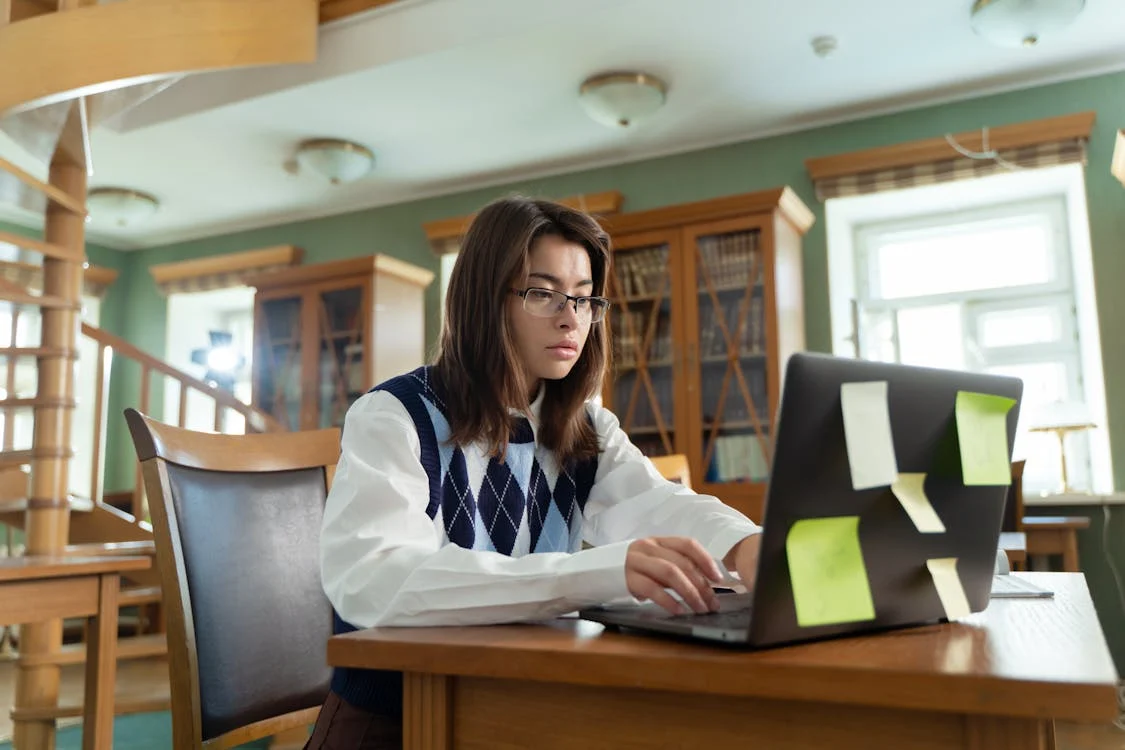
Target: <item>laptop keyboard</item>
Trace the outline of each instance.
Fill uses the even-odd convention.
[[[700,614],[694,612],[681,615],[671,615],[664,610],[655,607],[637,613],[642,620],[672,620],[693,626],[726,629],[744,629],[749,627],[752,613],[752,596],[748,594],[732,594],[719,594],[720,611]]]
[[[671,619],[684,622],[695,627],[704,627],[722,629],[748,629],[751,622],[752,609],[748,607],[743,609],[731,611],[677,616]]]

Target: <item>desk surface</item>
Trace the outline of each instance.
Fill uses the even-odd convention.
[[[992,600],[988,609],[961,622],[923,626],[880,634],[831,640],[754,652],[609,631],[598,624],[566,617],[543,624],[456,628],[386,628],[366,630],[330,638],[327,658],[331,665],[422,673],[501,678],[737,696],[820,701],[968,713],[1073,720],[1112,720],[1117,714],[1115,669],[1082,574],[1024,573],[1016,574],[1055,592],[1055,598]]]
[[[90,575],[148,569],[152,563],[151,558],[145,556],[113,557],[30,556],[18,556],[7,558],[0,558],[0,582],[18,581]]]

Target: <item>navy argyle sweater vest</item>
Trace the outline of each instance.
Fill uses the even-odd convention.
[[[517,417],[503,462],[494,458],[480,457],[476,451],[465,452],[450,443],[445,393],[432,378],[432,368],[422,367],[375,387],[398,398],[413,420],[419,437],[421,462],[430,480],[427,512],[445,541],[469,549],[494,551],[511,556],[547,552],[575,552],[581,549],[582,512],[593,484],[597,466],[596,459],[582,462],[566,471],[557,471],[553,454],[535,444],[533,430],[525,418]],[[335,669],[331,689],[350,704],[381,715],[399,716],[402,710],[402,673],[372,670]],[[356,630],[334,613],[335,633]]]

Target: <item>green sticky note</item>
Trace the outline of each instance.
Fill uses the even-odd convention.
[[[956,396],[955,413],[963,482],[967,486],[994,485],[1009,485],[1012,480],[1007,438],[1007,414],[1015,403],[1013,399],[993,395],[959,391]]]
[[[872,620],[876,616],[858,534],[859,516],[798,520],[791,528],[786,539],[786,549],[798,624],[806,627]]]

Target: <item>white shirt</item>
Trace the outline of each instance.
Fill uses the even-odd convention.
[[[602,446],[594,482],[583,512],[583,536],[593,548],[574,553],[535,553],[513,558],[497,552],[469,550],[443,541],[443,530],[428,516],[429,478],[420,461],[421,447],[416,428],[404,405],[391,393],[376,391],[357,399],[345,417],[340,458],[326,505],[321,534],[321,569],[323,588],[339,616],[356,627],[466,625],[538,620],[631,596],[626,584],[625,561],[628,545],[638,538],[675,535],[695,538],[714,558],[721,560],[739,540],[762,530],[742,514],[719,501],[664,479],[621,429],[615,415],[598,405],[587,403]],[[532,404],[530,419],[533,432],[537,427],[539,400]]]

